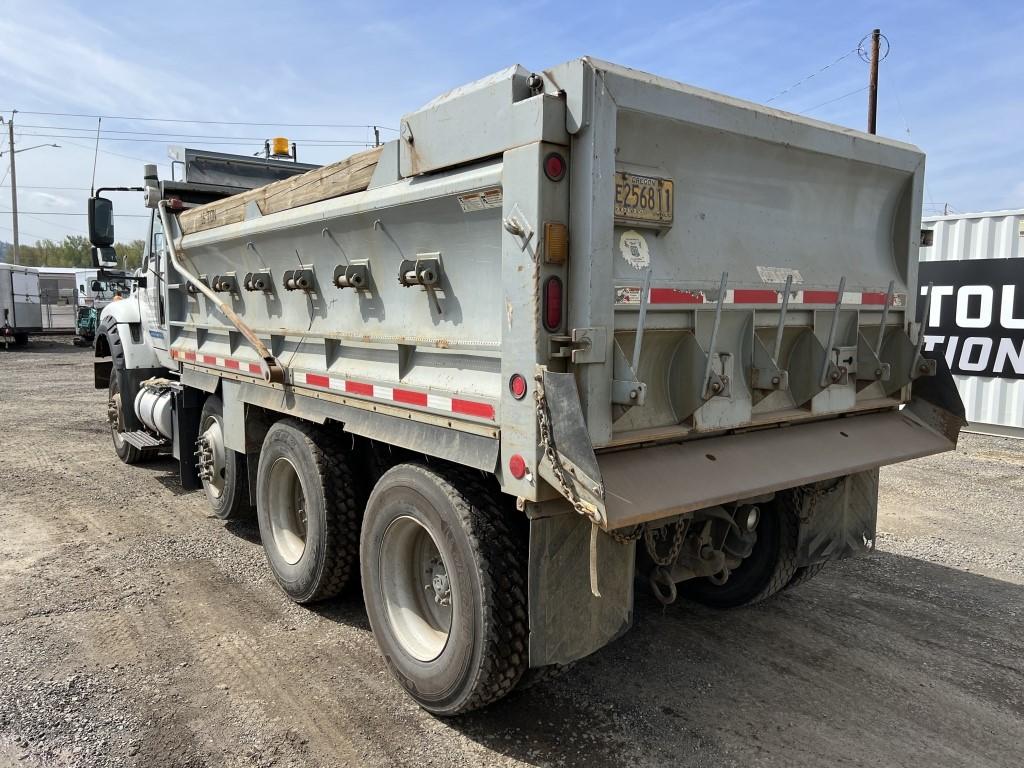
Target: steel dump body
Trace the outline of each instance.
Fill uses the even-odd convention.
[[[518,66],[447,94],[403,119],[401,139],[384,146],[367,188],[267,214],[252,204],[242,220],[174,236],[184,264],[208,284],[225,275],[235,283],[220,295],[265,344],[286,373],[283,385],[265,382],[263,361],[213,303],[171,278],[167,288],[169,350],[185,381],[212,392],[210,374],[230,383],[241,401],[343,425],[350,431],[495,473],[504,491],[531,503],[564,495],[583,498],[601,525],[612,528],[950,448],[951,437],[897,412],[919,370],[913,319],[924,157],[910,146],[739,101],[594,60],[580,59],[534,76]],[[858,431],[855,455],[845,459],[840,429],[810,439],[780,429],[745,448],[744,430],[806,422],[872,412],[871,432]],[[707,437],[716,440],[723,457],[704,489],[674,478],[667,446]],[[556,455],[571,469],[573,489],[560,488],[538,424],[537,388],[566,397],[548,397]],[[742,468],[790,450],[800,451],[775,474],[745,483]],[[361,288],[339,287],[336,278],[355,266],[368,278]],[[566,178],[552,178],[546,163],[553,152],[568,162]],[[405,285],[423,267],[437,270],[437,283]],[[550,315],[552,278],[564,287],[564,305]],[[554,224],[568,229],[568,257],[557,253]],[[519,400],[509,386],[515,373],[527,377],[529,393]],[[266,274],[270,289],[252,291],[241,286],[253,274]],[[718,460],[697,447],[676,460],[687,463]],[[511,458],[522,457],[525,472],[509,471]],[[638,326],[643,328],[637,367],[633,367]],[[287,286],[302,273],[307,287]]]

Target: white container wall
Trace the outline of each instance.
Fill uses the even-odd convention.
[[[943,286],[947,295],[934,294],[926,340],[930,348],[934,343],[944,349],[965,406],[970,431],[1007,435],[1024,438],[1024,378],[1018,377],[1024,348],[1021,332],[1024,300],[1019,294],[1024,293],[1024,209],[923,218],[922,229],[932,231],[930,246],[924,236],[920,253],[920,262],[962,262],[1003,259],[1021,260],[1013,264],[982,263],[961,270],[960,289]],[[965,367],[979,371],[979,375],[960,375]],[[983,316],[991,321],[990,331],[982,331]],[[921,285],[928,283],[928,269],[922,268]],[[935,301],[944,301],[946,306],[936,310]],[[985,280],[985,274],[1001,276],[995,280]],[[988,334],[988,338],[971,336],[974,332]],[[942,328],[935,328],[941,312]],[[950,319],[955,324],[950,331]]]

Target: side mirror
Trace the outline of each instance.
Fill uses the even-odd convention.
[[[97,248],[106,248],[114,244],[113,204],[109,199],[101,197],[90,197],[88,203],[88,223],[90,243]]]
[[[118,268],[118,262],[116,252],[113,247],[92,247],[92,256],[93,266],[100,269],[107,268]]]
[[[91,285],[91,290],[97,293],[102,292],[103,288],[103,284],[98,280],[94,280]]]

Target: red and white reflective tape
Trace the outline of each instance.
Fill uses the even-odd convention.
[[[407,407],[421,408],[459,416],[466,416],[491,421],[495,420],[495,409],[492,403],[431,393],[407,388],[359,382],[327,375],[307,372],[293,372],[291,378],[292,385],[310,387]],[[171,358],[180,361],[263,377],[263,371],[260,364],[201,353],[190,350],[171,349]]]
[[[474,417],[494,421],[496,411],[491,403],[441,395],[404,388],[359,382],[332,376],[305,372],[307,373],[295,373],[293,383],[346,394],[404,406],[411,406],[458,415]]]
[[[703,291],[658,287],[651,287],[649,294],[649,305],[685,305],[717,303],[717,295]],[[782,305],[784,291],[772,289],[727,289],[723,304],[731,305]],[[838,297],[838,291],[822,290],[799,290],[791,292],[789,305],[835,305]],[[864,291],[860,292],[843,292],[843,306],[885,306],[888,291]],[[615,290],[615,304],[620,305],[640,305],[641,288],[634,286],[617,286]],[[890,307],[906,307],[906,293],[894,293]]]
[[[201,353],[189,350],[172,349],[170,353],[172,358],[184,362],[215,367],[234,372],[263,376],[263,369],[261,364],[257,363]]]

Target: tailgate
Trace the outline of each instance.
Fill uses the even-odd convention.
[[[577,372],[591,438],[597,448],[896,406],[908,396],[907,385],[917,374],[916,334],[907,326],[913,312],[923,157],[915,148],[741,102],[604,63],[584,61],[576,75],[585,98],[578,104],[574,157],[570,314],[575,337],[606,345],[607,354],[577,356]],[[569,81],[569,71],[552,74]]]

